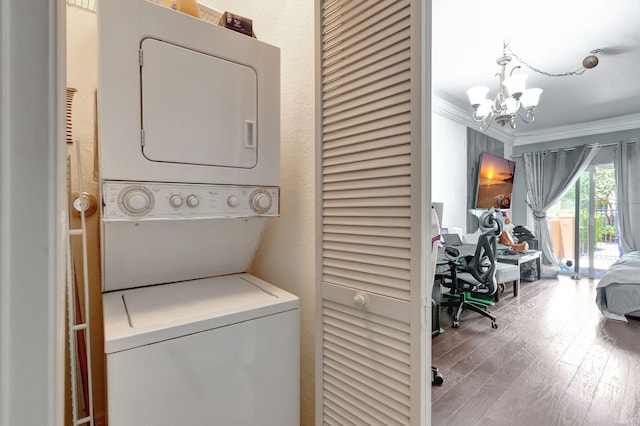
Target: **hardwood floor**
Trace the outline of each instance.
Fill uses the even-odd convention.
[[[450,328],[451,321],[445,309],[441,309],[441,325],[446,331],[432,340],[432,363],[444,376],[444,385],[432,387],[432,422],[433,426],[486,424],[495,425],[640,425],[640,320],[631,320],[627,323],[604,319],[595,303],[595,288],[597,280],[572,280],[566,275],[554,279],[544,279],[532,283],[522,282],[519,296],[515,299],[510,285],[501,296],[501,301],[489,310],[496,315],[499,328],[493,331],[490,320],[472,312],[462,313],[459,329]]]

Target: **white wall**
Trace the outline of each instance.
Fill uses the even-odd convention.
[[[200,0],[201,3],[221,12],[228,11],[253,20],[253,25],[257,38],[281,48],[281,216],[269,223],[254,261],[249,271],[259,277],[300,297],[301,303],[301,425],[311,425],[314,421],[315,380],[314,351],[315,296],[315,147],[315,104],[314,2],[287,0],[276,2],[257,0],[249,0],[241,2],[230,0]]]
[[[432,201],[444,203],[442,227],[460,227],[466,233],[466,224],[467,174],[459,172],[467,169],[466,126],[453,121],[438,114],[432,114]]]

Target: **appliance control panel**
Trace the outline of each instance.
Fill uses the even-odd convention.
[[[218,185],[108,181],[104,181],[102,189],[103,220],[162,219],[240,217],[279,216],[279,187]]]

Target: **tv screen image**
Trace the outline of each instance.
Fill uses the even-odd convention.
[[[514,178],[515,162],[483,151],[480,158],[480,162],[478,170],[476,200],[476,209],[483,209],[496,208],[501,209],[509,209],[511,206],[511,198]]]

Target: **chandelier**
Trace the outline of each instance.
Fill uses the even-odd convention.
[[[502,126],[509,124],[512,128],[516,128],[517,116],[526,123],[531,123],[535,120],[534,111],[538,103],[543,90],[539,88],[525,89],[526,85],[527,73],[514,73],[521,66],[515,66],[507,74],[507,67],[515,55],[507,54],[508,41],[503,43],[503,55],[495,62],[501,67],[500,72],[495,75],[499,77],[498,92],[493,100],[486,98],[490,88],[483,86],[471,87],[467,92],[470,102],[474,110],[472,116],[473,120],[479,123],[481,131],[485,131],[494,121]]]

